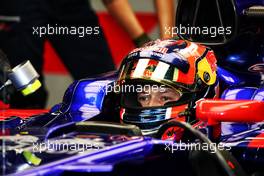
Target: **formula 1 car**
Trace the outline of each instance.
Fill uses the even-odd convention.
[[[107,86],[115,81],[116,73],[95,79],[85,79],[73,82],[65,93],[62,103],[55,106],[47,113],[32,116],[28,119],[24,119],[14,116],[2,122],[2,150],[5,154],[1,162],[3,164],[2,173],[16,175],[75,175],[79,174],[106,175],[122,175],[169,174],[176,171],[178,175],[242,175],[263,174],[264,153],[263,134],[264,127],[262,122],[264,114],[264,102],[258,100],[264,90],[251,88],[228,89],[223,93],[222,98],[230,99],[232,97],[241,98],[254,90],[253,97],[257,100],[202,100],[197,103],[195,117],[201,121],[193,127],[183,122],[172,120],[162,125],[158,133],[160,137],[166,135],[170,140],[179,127],[185,130],[180,142],[175,140],[167,141],[147,136],[143,136],[138,126],[115,123],[119,120],[114,112],[115,100],[114,94],[106,94]],[[231,135],[227,133],[220,135],[221,129],[227,131],[232,131]],[[221,122],[233,122],[230,124],[221,126]],[[8,116],[8,110],[1,114]],[[241,95],[241,92],[249,92]]]
[[[48,112],[43,109],[42,114],[36,114],[36,110],[32,112],[7,110],[1,111],[1,115],[6,119],[1,121],[1,173],[13,175],[85,175],[159,175],[163,174],[192,175],[263,175],[264,153],[264,128],[263,121],[264,117],[263,60],[263,54],[258,51],[258,56],[248,62],[248,58],[241,66],[239,61],[243,60],[248,53],[243,53],[235,58],[230,56],[236,56],[236,49],[232,50],[234,43],[241,41],[239,36],[234,39],[235,34],[231,37],[222,39],[217,37],[218,43],[223,42],[228,44],[211,46],[218,50],[227,48],[234,52],[219,53],[219,55],[227,59],[218,68],[218,76],[221,82],[223,92],[220,100],[201,100],[196,103],[196,111],[189,116],[194,116],[200,122],[192,126],[184,122],[173,120],[169,120],[161,126],[156,136],[144,136],[139,128],[134,125],[120,124],[116,109],[119,98],[114,92],[108,89],[116,81],[117,73],[112,73],[93,79],[85,79],[76,81],[68,87],[61,103],[56,105]],[[242,11],[251,15],[256,14],[253,5],[264,5],[261,1],[249,1],[223,1],[226,8],[231,3],[235,17],[242,17]],[[181,0],[177,12],[186,9],[191,3],[199,2],[204,6],[203,2],[209,3],[221,1],[195,1]],[[251,68],[252,73],[243,72],[245,68]],[[181,131],[180,140],[176,139],[179,131]],[[190,40],[194,39],[199,42],[196,37],[186,38]],[[203,41],[209,45],[213,43],[212,41]],[[263,11],[257,10],[258,14],[263,14]],[[160,140],[165,136],[168,140]]]
[[[105,103],[114,103],[113,101],[108,102],[110,94],[105,96],[101,87],[105,87],[114,80],[111,75],[97,80],[87,79],[74,82],[66,92],[62,103],[53,108],[47,113],[32,116],[26,120],[16,117],[12,117],[3,121],[4,125],[1,140],[2,144],[1,149],[5,154],[1,161],[2,165],[2,173],[16,175],[75,175],[79,174],[112,175],[122,175],[169,174],[176,171],[178,175],[240,175],[263,174],[264,153],[263,134],[263,123],[256,123],[252,129],[249,123],[263,121],[264,111],[264,102],[249,100],[202,100],[197,102],[196,117],[202,121],[195,127],[183,122],[172,120],[162,125],[158,133],[161,136],[166,135],[170,138],[175,131],[179,127],[185,130],[180,142],[174,141],[167,141],[147,136],[143,136],[140,129],[133,125],[114,123],[113,115],[104,108]],[[221,127],[221,122],[247,122],[238,132],[224,135],[220,135]]]

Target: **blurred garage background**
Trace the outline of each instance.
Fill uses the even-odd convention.
[[[44,63],[44,70],[46,86],[49,92],[49,96],[47,104],[47,108],[51,107],[62,100],[63,95],[65,91],[68,86],[73,80],[69,73],[61,61],[55,50],[52,47],[48,40],[45,44]],[[96,10],[101,24],[105,33],[113,58],[117,69],[122,59],[134,46],[131,40],[128,35],[124,32],[107,12],[104,6],[100,0],[91,0],[93,8]],[[129,0],[132,7],[135,12],[138,19],[145,30],[152,39],[158,39],[159,35],[158,23],[155,11],[153,0]],[[115,33],[110,32],[115,30]]]

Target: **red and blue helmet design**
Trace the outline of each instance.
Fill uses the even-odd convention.
[[[117,85],[121,87],[120,91],[121,97],[121,106],[120,115],[122,123],[128,123],[138,125],[142,130],[143,134],[152,134],[156,132],[161,124],[173,118],[180,118],[185,121],[192,121],[189,119],[183,119],[177,115],[181,112],[183,112],[188,108],[193,108],[196,101],[202,98],[213,98],[217,96],[217,72],[216,58],[213,51],[208,47],[184,40],[177,40],[170,39],[166,40],[157,40],[147,43],[143,47],[135,49],[129,53],[120,66],[119,75],[117,82]],[[180,96],[177,101],[170,102],[160,106],[150,107],[143,107],[137,100],[138,91],[142,91],[142,87],[147,85],[155,85],[168,87],[178,93]],[[141,89],[138,89],[139,85],[141,85]],[[123,88],[132,88],[128,90]]]

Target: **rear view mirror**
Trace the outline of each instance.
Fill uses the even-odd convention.
[[[222,122],[234,122],[249,123],[260,122],[264,121],[264,102],[262,101],[246,100],[201,100],[195,103],[197,104],[196,111],[196,118],[208,122],[208,125],[211,125],[216,124]]]

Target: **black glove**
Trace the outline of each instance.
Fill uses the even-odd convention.
[[[11,67],[8,59],[4,52],[0,49],[0,87],[6,82],[8,78],[7,77],[8,72],[12,71],[11,70]],[[4,94],[1,90],[0,97],[0,101],[2,100],[3,102],[7,104],[8,103],[9,103],[10,96],[9,98],[10,92],[11,94],[14,90],[14,89],[9,87],[5,90]]]
[[[146,43],[151,41],[150,37],[145,33],[144,33],[135,39],[133,41],[136,47],[140,47]]]
[[[3,80],[5,76],[6,79],[6,75],[11,69],[11,67],[8,59],[4,52],[0,49],[0,74],[1,78],[0,82],[3,83],[7,80]]]

